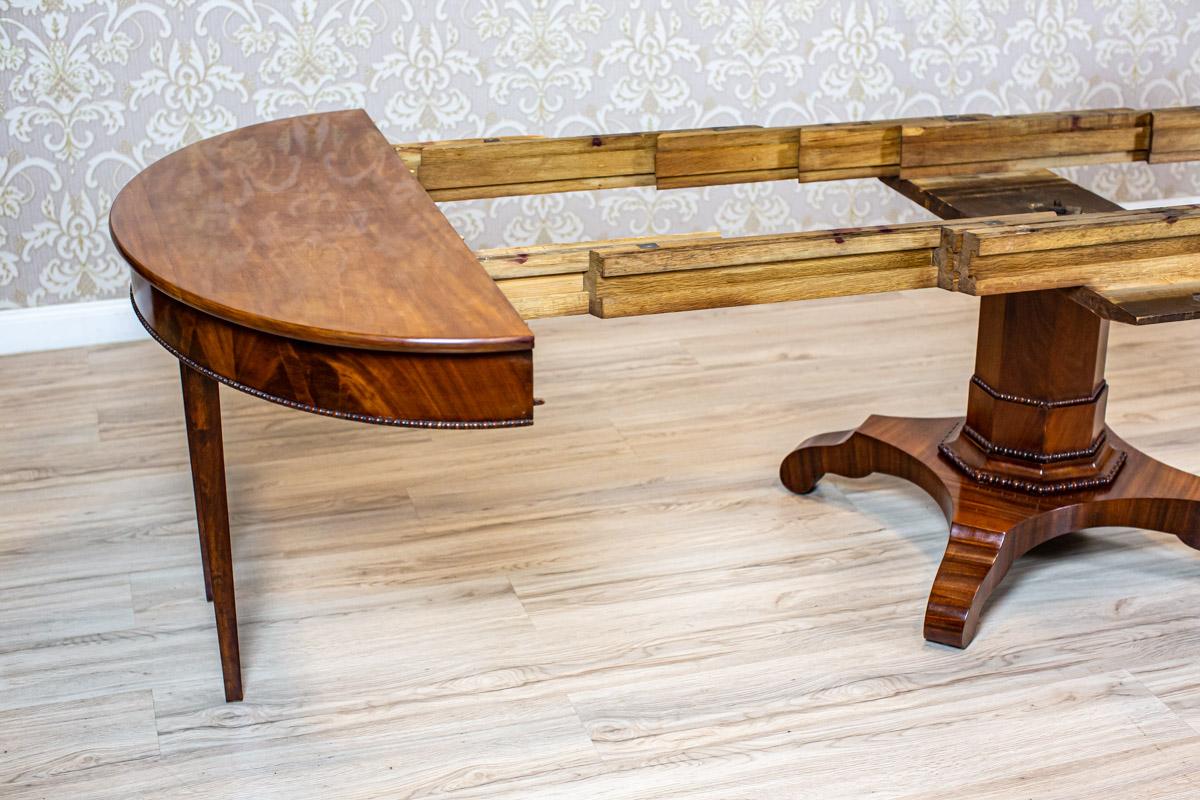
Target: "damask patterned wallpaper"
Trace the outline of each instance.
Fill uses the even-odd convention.
[[[0,0],[0,308],[115,297],[126,290],[125,268],[108,239],[106,213],[117,190],[142,167],[176,148],[242,124],[318,110],[363,106],[394,141],[527,133],[558,135],[752,123],[775,125],[974,111],[1000,113],[1127,105],[1143,107],[1200,104],[1200,4],[1195,0],[748,0],[636,0],[614,5],[582,0],[31,0]],[[789,182],[661,192],[639,189],[444,204],[445,211],[473,247],[712,228],[731,234],[918,218],[920,213],[872,180],[803,186]],[[1200,171],[1190,165],[1093,167],[1074,176],[1115,200],[1200,193]]]

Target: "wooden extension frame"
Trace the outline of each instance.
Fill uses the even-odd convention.
[[[609,317],[934,287],[980,295],[1082,285],[1076,299],[1108,318],[1140,324],[1200,316],[1200,207],[1185,206],[1062,217],[1047,209],[1015,216],[732,238],[709,232],[481,250],[478,259],[525,318],[589,313]],[[1200,160],[1200,107],[1145,110],[1117,109],[995,117],[975,115],[768,128],[745,127],[554,138],[530,136],[400,144],[394,147],[434,200],[444,201],[635,186],[665,189],[787,179],[803,182],[875,177],[891,181],[984,173],[1035,174],[1046,167],[1135,161],[1164,162]]]
[[[1126,108],[997,117],[970,115],[766,128],[747,126],[554,138],[528,136],[397,144],[395,148],[435,201],[458,200],[635,186],[653,186],[664,189],[774,180],[821,181],[871,177],[916,177],[1019,171],[1042,167],[1140,161],[1159,163],[1200,159],[1200,107],[1139,111]]]

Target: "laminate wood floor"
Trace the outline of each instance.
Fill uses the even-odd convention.
[[[458,432],[378,428],[307,415],[222,389],[246,702],[224,704],[211,609],[204,603],[175,361],[151,342],[0,358],[0,797],[7,798],[882,798],[1198,798],[1200,786],[1200,554],[1165,535],[1122,529],[1094,530],[1052,542],[1021,560],[996,595],[974,644],[964,653],[922,641],[924,601],[947,535],[940,512],[919,490],[895,478],[827,479],[812,496],[794,497],[777,482],[778,461],[808,434],[856,426],[869,412],[939,416],[961,412],[973,358],[975,299],[933,291],[606,321],[578,318],[536,321],[537,424],[530,429]],[[1130,440],[1174,466],[1200,472],[1200,325],[1112,327],[1109,421]]]

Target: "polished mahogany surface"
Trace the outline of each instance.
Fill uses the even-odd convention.
[[[134,312],[156,340],[183,363],[213,379],[263,399],[313,413],[369,423],[415,427],[454,428],[510,427],[532,424],[532,351],[426,353],[389,351],[326,345],[276,335],[240,326],[201,312],[162,293],[136,273],[132,280]]]
[[[534,344],[531,332],[364,111],[355,110],[302,116],[247,127],[191,145],[156,162],[133,179],[118,196],[109,215],[113,239],[134,270],[158,290],[201,311],[258,331],[314,343],[406,352],[480,352],[530,350]]]

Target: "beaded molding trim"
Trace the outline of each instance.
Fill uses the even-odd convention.
[[[1107,388],[1107,382],[1102,380],[1095,392],[1090,396],[1057,400],[1044,400],[1003,393],[993,388],[977,375],[972,375],[971,382],[993,398],[1004,401],[1047,409],[1089,404],[1096,402]]]
[[[134,301],[131,289],[130,297],[135,316],[155,341],[181,362],[197,372],[226,385],[261,399],[291,408],[325,416],[371,424],[434,429],[482,429],[530,426],[533,419],[516,419],[489,421],[453,421],[400,419],[327,409],[276,396],[233,380],[197,363],[166,342],[147,322]]]
[[[968,464],[949,447],[949,441],[957,429],[955,425],[938,446],[939,453],[961,472],[979,484],[1013,490],[1036,495],[1048,495],[1106,487],[1113,482],[1126,461],[1127,453],[1118,450],[1112,464],[1104,473],[1092,477],[1045,482],[1040,482],[1006,476],[978,469]]]
[[[1093,457],[1098,453],[1106,438],[1106,431],[1102,431],[1088,447],[1084,449],[1051,453],[1040,453],[1032,451],[1027,451],[996,445],[970,426],[964,423],[962,433],[988,455],[996,455],[1044,464]]]

